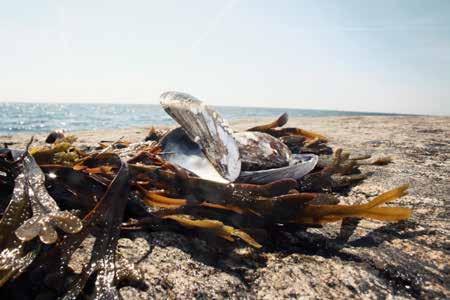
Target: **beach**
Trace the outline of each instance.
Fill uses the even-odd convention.
[[[373,172],[370,177],[355,187],[345,196],[341,195],[342,203],[364,203],[383,192],[406,183],[411,185],[408,195],[394,202],[398,206],[413,207],[413,217],[406,222],[390,223],[362,220],[349,242],[343,243],[335,238],[339,232],[339,224],[331,224],[281,237],[279,242],[260,251],[248,248],[222,249],[204,240],[172,232],[135,232],[119,240],[119,251],[126,258],[135,263],[142,270],[149,289],[144,292],[131,287],[124,287],[120,291],[124,299],[173,298],[300,298],[343,298],[358,295],[366,299],[386,298],[393,295],[402,298],[450,298],[450,270],[450,183],[450,117],[408,116],[346,116],[342,117],[329,117],[291,118],[288,123],[288,127],[299,127],[321,133],[329,137],[331,146],[342,148],[356,154],[367,154],[392,157],[393,163],[386,166],[362,166],[362,170]],[[132,142],[142,141],[151,126],[162,127],[155,123],[144,127],[74,132],[80,145],[94,145],[100,141],[114,141],[120,138]],[[10,148],[22,149],[32,134],[0,135],[0,144],[8,143]],[[272,120],[267,118],[251,119],[231,121],[231,126],[236,130],[242,130]],[[47,134],[35,134],[36,144],[42,144]]]

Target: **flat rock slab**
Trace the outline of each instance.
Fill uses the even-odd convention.
[[[414,211],[411,220],[399,223],[387,223],[363,220],[348,242],[341,242],[338,238],[340,224],[330,224],[320,228],[312,228],[292,234],[281,234],[259,251],[249,248],[242,244],[232,245],[226,242],[204,238],[194,234],[183,234],[171,232],[137,232],[119,240],[119,251],[130,260],[134,262],[143,273],[149,289],[144,292],[131,287],[124,287],[119,292],[126,299],[173,298],[300,298],[335,298],[354,297],[371,299],[388,298],[450,298],[450,161],[450,117],[421,117],[379,116],[373,117],[344,117],[291,119],[288,124],[320,132],[330,137],[333,147],[339,147],[357,154],[390,155],[394,162],[386,166],[362,166],[363,171],[372,171],[373,175],[341,198],[344,203],[366,202],[381,193],[405,183],[411,183],[410,194],[394,202],[397,205],[412,207]],[[106,138],[114,140],[124,134],[131,141],[142,140],[145,130],[136,128],[118,132],[106,131],[79,134],[81,141],[90,143]],[[267,120],[247,120],[233,123],[234,128],[244,129]],[[19,145],[23,144],[25,136],[1,137],[0,142],[14,140]]]

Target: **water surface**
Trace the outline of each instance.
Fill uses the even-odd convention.
[[[165,113],[159,105],[143,104],[67,104],[45,103],[0,103],[0,135],[13,134],[21,132],[48,132],[57,128],[61,128],[71,131],[103,129],[124,128],[136,126],[148,126],[154,124],[174,124],[173,120]],[[287,111],[291,117],[306,117],[373,115],[384,115],[379,113],[367,113],[343,111],[315,110],[275,108],[231,107],[220,106],[215,108],[228,120],[243,119],[250,117],[275,117]]]

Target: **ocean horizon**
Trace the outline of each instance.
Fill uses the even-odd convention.
[[[25,132],[36,133],[48,132],[58,128],[69,131],[123,128],[139,126],[164,125],[176,124],[158,104],[95,103],[51,103],[1,102],[0,107],[1,116],[0,121],[0,135],[8,135]],[[286,112],[292,117],[363,116],[400,115],[391,113],[346,111],[311,109],[281,108],[221,106],[213,106],[220,112],[225,119],[232,120],[260,117],[276,117]]]

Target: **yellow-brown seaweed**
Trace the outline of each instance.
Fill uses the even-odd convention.
[[[216,235],[229,241],[234,241],[233,236],[238,237],[250,245],[256,248],[261,248],[262,246],[257,242],[249,235],[243,231],[230,226],[224,225],[221,221],[205,219],[200,220],[194,219],[190,216],[186,215],[169,215],[162,217],[166,219],[170,219],[175,221],[181,225],[188,228],[192,228],[203,229],[213,233]]]
[[[314,224],[318,224],[338,221],[350,217],[374,219],[384,221],[396,221],[405,220],[409,218],[412,212],[410,208],[396,207],[378,207],[379,205],[399,198],[407,194],[406,190],[408,189],[409,185],[403,185],[399,187],[382,194],[375,198],[367,204],[357,205],[307,205],[300,211],[295,219],[295,223]]]

